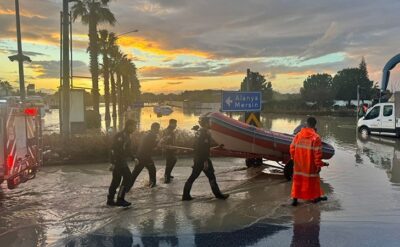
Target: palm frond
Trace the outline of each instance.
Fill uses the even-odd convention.
[[[98,23],[107,23],[111,25],[113,25],[116,23],[116,19],[114,15],[110,10],[108,7],[99,7],[101,8],[97,9],[97,19]]]

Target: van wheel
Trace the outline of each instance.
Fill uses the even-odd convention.
[[[293,176],[293,172],[294,166],[293,160],[291,160],[284,166],[284,170],[283,170],[285,178],[289,181],[291,180]]]
[[[361,137],[366,138],[370,135],[370,131],[369,131],[368,127],[363,126],[363,128],[362,126],[359,130],[360,135],[361,133]]]

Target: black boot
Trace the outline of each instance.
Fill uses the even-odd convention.
[[[226,198],[229,198],[230,195],[228,194],[221,194],[223,193],[219,194],[219,195],[215,197],[222,200],[228,199]]]
[[[322,196],[317,198],[311,201],[314,203],[317,203],[321,201],[326,201],[329,199],[325,196]]]
[[[110,206],[116,206],[116,204],[114,200],[114,195],[108,195],[107,198],[107,205]]]
[[[164,182],[165,184],[169,184],[171,181],[171,177],[169,176],[165,176],[164,178]]]
[[[149,188],[153,188],[156,187],[156,181],[150,181],[149,186]]]
[[[293,198],[292,202],[292,206],[297,206],[298,204],[298,199],[297,198]]]
[[[121,186],[118,194],[116,205],[117,206],[127,207],[131,205],[131,203],[126,201],[125,200],[125,192],[126,194],[125,187],[123,186]]]
[[[182,201],[188,201],[193,200],[193,199],[190,194],[191,189],[192,185],[190,183],[186,182],[184,188],[183,192]]]
[[[212,191],[216,198],[224,200],[228,198],[229,196],[229,194],[223,194],[220,190],[218,185],[216,181],[214,180],[215,181],[210,181],[210,183]]]
[[[327,201],[328,200],[327,196],[322,196],[318,199],[320,199],[320,201]]]

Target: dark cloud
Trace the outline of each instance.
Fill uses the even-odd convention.
[[[60,63],[61,62],[52,60],[50,61],[34,61],[30,64],[27,66],[32,69],[37,73],[40,74],[36,77],[39,78],[59,78],[60,74]],[[74,75],[79,76],[90,76],[90,75],[87,64],[81,61],[73,61],[73,69]]]
[[[183,83],[184,82],[169,82],[166,84],[173,85],[179,85]]]
[[[148,2],[152,3],[156,3],[160,5],[160,6],[167,7],[171,7],[176,8],[183,7],[189,1],[187,0],[148,0]]]
[[[115,27],[103,26],[117,33],[125,32],[134,29],[140,29],[139,33],[134,34],[156,43],[166,50],[187,49],[202,51],[213,55],[215,60],[232,59],[248,59],[241,62],[233,62],[225,65],[184,63],[175,62],[171,57],[165,58],[167,68],[146,68],[142,70],[143,76],[160,77],[174,77],[211,76],[224,74],[239,73],[249,67],[274,76],[279,73],[312,69],[313,71],[337,69],[345,67],[356,66],[361,56],[365,56],[371,72],[378,74],[386,61],[399,52],[400,28],[398,24],[398,9],[400,9],[400,1],[394,0],[381,1],[371,0],[313,0],[279,0],[253,0],[249,1],[235,0],[120,0],[111,2],[110,7],[119,22]],[[59,12],[61,8],[61,0],[42,0],[38,1],[21,1],[23,38],[32,41],[45,41],[58,46],[59,20]],[[300,67],[269,64],[265,62],[265,58],[280,57],[296,57],[306,60],[337,52],[343,52],[347,58],[342,62]],[[0,40],[15,40],[15,17],[9,14],[0,14]],[[74,24],[74,34],[87,34],[87,27],[79,23]],[[0,10],[14,10],[14,1],[1,1]],[[58,65],[52,65],[53,73],[47,69],[45,74],[58,74]],[[76,41],[78,48],[87,47],[87,41]],[[32,50],[31,52],[41,53],[41,51]],[[36,65],[45,67],[51,64]]]

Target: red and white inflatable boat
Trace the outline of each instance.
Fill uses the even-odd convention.
[[[292,135],[262,129],[239,121],[228,117],[221,113],[216,112],[207,114],[210,120],[211,128],[210,127],[212,138],[219,144],[224,144],[223,148],[213,149],[213,154],[217,155],[237,157],[248,158],[262,158],[286,164],[290,161],[290,153],[289,151],[290,145],[294,136]],[[334,155],[335,151],[333,147],[327,143],[323,143],[323,159],[329,159]]]

